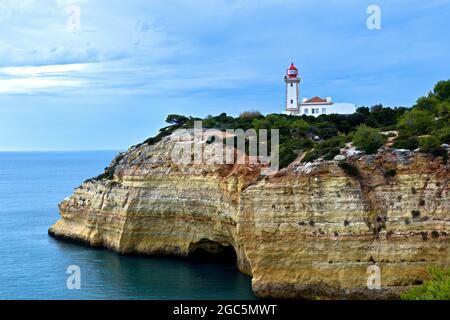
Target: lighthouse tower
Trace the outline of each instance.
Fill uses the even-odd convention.
[[[300,109],[299,99],[300,89],[299,87],[300,83],[300,79],[298,75],[298,70],[292,62],[290,66],[287,70],[287,74],[284,77],[286,85],[286,112],[284,113],[291,114],[300,114]]]

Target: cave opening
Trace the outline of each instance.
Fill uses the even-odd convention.
[[[195,261],[210,262],[237,266],[237,256],[236,252],[234,248],[231,244],[227,243],[221,243],[209,240],[210,239],[202,239],[198,242],[190,244],[188,258]]]

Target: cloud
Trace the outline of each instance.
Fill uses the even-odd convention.
[[[378,1],[382,8],[383,30],[371,32],[366,29],[366,8],[370,1],[327,1],[319,6],[314,0],[240,0],[194,1],[172,0],[169,6],[166,0],[92,1],[84,0],[3,0],[0,7],[7,10],[10,18],[6,21],[0,20],[0,79],[18,82],[22,88],[29,86],[29,90],[22,91],[38,93],[55,86],[54,94],[84,93],[165,95],[176,96],[199,93],[208,95],[226,94],[232,89],[261,94],[261,101],[270,94],[283,90],[280,80],[286,63],[294,56],[304,77],[304,91],[327,91],[326,95],[336,95],[336,91],[355,95],[344,83],[360,83],[358,87],[367,87],[370,79],[401,79],[417,66],[434,65],[435,61],[441,61],[449,48],[448,35],[437,33],[435,24],[446,19],[448,0],[431,0],[421,5],[419,0],[394,2]],[[81,8],[81,29],[75,32],[67,28],[66,6],[74,4]],[[9,85],[1,93],[18,92]],[[440,72],[448,70],[448,64],[441,62]],[[344,82],[332,80],[343,78]],[[396,77],[385,77],[393,73]]]
[[[90,69],[88,64],[69,64],[67,65],[26,66],[22,67],[8,67],[0,68],[0,94],[35,94],[41,92],[50,93],[55,90],[80,88],[86,85],[86,81],[75,76]]]
[[[0,94],[33,94],[37,92],[53,92],[54,90],[66,88],[73,88],[82,84],[79,80],[61,79],[56,79],[48,78],[44,79],[35,77],[31,77],[29,78],[5,79],[0,79]]]
[[[22,13],[26,11],[31,9],[35,3],[35,0],[2,0],[0,3],[0,22],[8,20],[12,18],[15,14]]]
[[[37,66],[14,67],[10,67],[0,68],[0,76],[3,74],[11,76],[29,76],[50,75],[59,74],[61,75],[73,72],[85,70],[88,68],[86,64],[68,64],[66,65],[57,65]]]

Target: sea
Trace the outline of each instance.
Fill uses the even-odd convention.
[[[239,272],[234,265],[212,262],[187,260],[181,258],[121,255],[104,249],[95,249],[81,244],[53,239],[47,233],[48,228],[59,219],[59,214],[57,205],[85,180],[101,173],[117,153],[116,151],[87,151],[85,152],[0,152],[0,299],[45,299],[80,300],[93,299],[97,300],[188,299],[208,299],[212,300],[231,299],[255,299],[251,289],[251,278]]]

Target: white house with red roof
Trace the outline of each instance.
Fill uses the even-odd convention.
[[[286,86],[286,95],[285,114],[294,115],[303,115],[314,116],[316,117],[323,114],[353,114],[356,110],[356,105],[349,103],[337,103],[333,102],[331,96],[324,99],[318,96],[309,99],[307,98],[302,98],[302,102],[300,104],[300,82],[301,80],[299,76],[298,70],[293,62],[288,69],[284,79]]]

